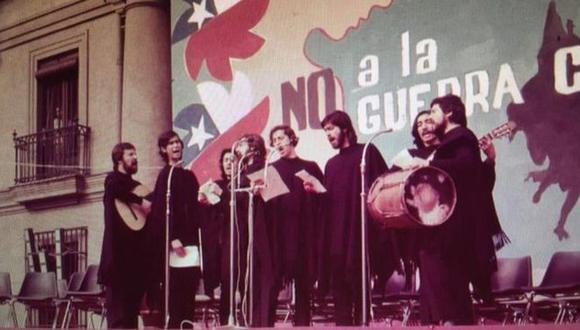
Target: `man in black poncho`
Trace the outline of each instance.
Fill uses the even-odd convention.
[[[241,293],[244,325],[254,327],[274,327],[275,308],[272,311],[272,302],[277,298],[274,288],[273,263],[272,252],[267,231],[264,202],[262,198],[256,194],[252,194],[253,211],[252,215],[253,221],[253,242],[249,240],[250,229],[249,216],[250,195],[246,192],[236,192],[236,199],[236,254],[234,262],[236,266],[235,277],[236,284]],[[240,175],[240,188],[249,188],[257,182],[252,183],[248,175],[264,169],[266,158],[266,152],[265,143],[262,137],[256,134],[246,134],[241,139],[234,152],[242,163],[242,171]],[[247,259],[248,251],[252,252],[253,279],[250,304],[250,295],[246,288],[249,288],[249,277]],[[253,243],[253,247],[251,251],[249,243]],[[229,262],[229,254],[225,261]],[[229,242],[227,248],[229,252]]]
[[[230,195],[230,180],[231,168],[234,163],[234,157],[231,149],[223,149],[220,155],[219,165],[221,174],[221,178],[213,182],[207,183],[209,189],[201,189],[198,195],[198,199],[205,207],[203,208],[205,212],[201,225],[203,260],[203,275],[205,294],[213,298],[214,289],[221,285],[220,305],[219,312],[221,326],[228,324],[229,308],[229,276],[230,272],[229,257],[229,252]],[[211,195],[218,198],[212,202]]]
[[[146,281],[146,268],[145,261],[148,256],[145,252],[145,231],[132,229],[124,222],[115,206],[115,199],[125,204],[140,204],[146,209],[150,208],[151,203],[132,192],[140,183],[132,178],[138,168],[136,149],[131,143],[118,143],[112,150],[112,159],[114,171],[108,174],[105,180],[105,191],[103,200],[105,215],[105,226],[98,278],[98,282],[106,287],[106,293],[107,323],[109,328],[137,328],[138,324],[139,306],[145,291]]]
[[[413,137],[413,142],[416,147],[409,149],[405,149],[398,153],[393,159],[392,171],[407,169],[409,160],[413,158],[427,159],[434,153],[439,141],[433,130],[433,126],[429,110],[423,110],[418,113],[413,123],[411,132]],[[409,291],[413,290],[413,277],[415,274],[418,263],[417,256],[417,228],[411,229],[400,229],[394,230],[394,234],[403,264],[403,268],[405,276],[405,289]]]
[[[324,185],[328,191],[323,195],[326,211],[322,232],[323,236],[322,259],[319,286],[322,290],[330,281],[335,303],[335,321],[337,325],[360,325],[362,320],[361,265],[361,243],[360,166],[364,144],[357,144],[357,137],[350,119],[344,111],[336,111],[326,116],[321,123],[332,147],[340,152],[328,161],[325,168]],[[381,276],[388,278],[399,261],[392,255],[393,245],[389,231],[380,230],[375,224],[369,221],[368,225],[369,251],[371,271]],[[371,144],[366,155],[367,189],[374,182],[376,178],[388,170],[387,165],[376,147]]]
[[[476,248],[473,243],[476,239],[477,228],[483,223],[477,211],[481,187],[481,158],[476,137],[466,126],[465,106],[459,97],[451,95],[434,99],[431,104],[431,118],[435,126],[435,131],[441,142],[432,160],[415,159],[415,165],[422,166],[430,165],[446,171],[454,180],[457,192],[457,203],[453,213],[447,222],[437,227],[422,229],[419,252],[421,274],[421,288],[420,295],[422,324],[464,325],[473,323],[473,313],[469,285],[471,264],[476,257]]]
[[[295,148],[298,142],[298,138],[291,127],[284,125],[274,126],[270,132],[270,145],[280,153],[280,159],[272,164],[289,190],[289,193],[274,198],[266,203],[266,217],[268,221],[268,231],[273,251],[273,259],[275,274],[275,292],[279,291],[285,283],[295,280],[295,303],[294,326],[310,326],[310,298],[316,272],[316,253],[315,249],[320,216],[319,212],[320,198],[318,194],[305,191],[303,181],[296,174],[305,171],[319,181],[323,182],[323,175],[318,165],[314,162],[301,159],[296,153]],[[275,310],[276,300],[271,310]]]
[[[479,145],[486,157],[485,161],[481,164],[481,189],[477,189],[479,194],[476,198],[479,216],[477,221],[474,221],[476,235],[471,243],[471,247],[476,257],[470,258],[469,279],[473,286],[475,297],[487,303],[491,303],[493,299],[491,293],[491,277],[497,268],[495,251],[500,249],[510,241],[501,226],[496,211],[492,193],[495,181],[495,164],[496,152],[490,138],[486,136],[479,140]],[[434,154],[436,148],[441,143],[439,139],[434,133],[435,127],[428,111],[421,111],[416,117],[412,132],[417,148],[408,150],[410,156],[429,160]],[[405,167],[405,165],[397,164],[398,157],[394,158],[395,167]]]
[[[159,152],[166,164],[158,176],[152,198],[152,210],[148,221],[151,235],[153,252],[152,265],[154,282],[164,282],[165,249],[169,248],[170,252],[179,257],[184,257],[190,253],[195,254],[195,250],[199,245],[198,238],[199,218],[201,213],[197,198],[199,187],[198,181],[192,171],[181,168],[181,162],[183,151],[183,144],[176,132],[168,131],[160,135],[158,142]],[[170,267],[169,304],[169,328],[179,328],[183,320],[193,321],[195,296],[200,275],[199,264],[188,264],[181,267]],[[172,172],[170,191],[169,245],[165,240],[166,198],[169,176]]]

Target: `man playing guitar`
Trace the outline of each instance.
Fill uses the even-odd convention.
[[[105,190],[103,199],[105,215],[105,226],[103,238],[101,258],[98,279],[99,283],[106,286],[106,293],[107,323],[109,328],[137,328],[139,307],[146,286],[144,274],[146,270],[145,263],[145,232],[142,225],[133,226],[139,221],[137,214],[146,213],[150,208],[152,203],[135,193],[143,186],[131,176],[137,172],[138,166],[136,149],[132,144],[124,142],[115,145],[111,154],[113,165],[113,172],[109,173],[105,180]],[[135,207],[134,217],[123,218],[120,204],[124,206],[124,211]],[[142,210],[136,210],[140,206]]]

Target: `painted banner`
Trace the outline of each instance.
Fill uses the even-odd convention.
[[[335,151],[329,146],[319,121],[335,108],[348,112],[363,143],[375,133],[385,129],[394,130],[374,141],[389,164],[401,149],[412,147],[410,124],[419,110],[428,109],[432,98],[449,93],[459,94],[466,104],[469,127],[479,136],[508,121],[516,124],[515,134],[509,139],[494,141],[498,155],[496,168],[497,174],[494,196],[500,220],[512,243],[500,251],[500,256],[532,256],[534,269],[540,274],[555,251],[580,249],[580,89],[580,39],[574,25],[580,21],[580,8],[576,0],[493,0],[401,0],[397,1],[379,0],[177,0],[172,2],[172,55],[174,127],[184,140],[186,147],[185,160],[202,182],[219,176],[218,155],[244,133],[257,133],[268,139],[269,128],[282,123],[291,125],[299,135],[298,154],[303,158],[317,161],[322,168]]]

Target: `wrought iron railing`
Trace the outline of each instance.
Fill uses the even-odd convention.
[[[15,131],[13,135],[15,151],[15,184],[27,183],[46,179],[72,175],[85,175],[89,174],[90,151],[90,128],[79,124],[73,124],[62,128],[42,131],[37,133],[23,136],[17,136]]]
[[[27,272],[31,271],[42,272],[56,272],[58,278],[68,280],[73,273],[79,271],[84,271],[87,267],[88,241],[88,227],[77,227],[75,228],[57,229],[53,231],[34,232],[29,228],[25,230],[25,268]]]
[[[25,245],[25,272],[55,272],[59,281],[63,281],[67,284],[73,272],[85,271],[87,267],[88,245],[88,229],[85,225],[84,227],[68,228],[61,228],[51,231],[35,232],[30,228],[25,229],[24,233]],[[34,308],[29,311],[29,315],[30,325],[35,328],[48,327],[52,324],[55,317],[59,317],[55,312],[54,306],[48,306],[46,307]],[[85,312],[77,311],[74,316],[73,321],[73,327],[80,327],[87,324],[87,316]]]

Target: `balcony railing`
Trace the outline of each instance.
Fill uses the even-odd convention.
[[[89,174],[90,150],[89,151],[90,139],[90,128],[79,124],[74,124],[62,128],[42,131],[37,133],[23,136],[17,136],[15,131],[13,136],[15,151],[15,184],[20,184],[58,177],[74,175],[85,175]]]

